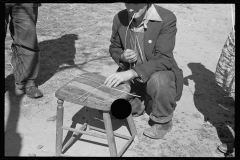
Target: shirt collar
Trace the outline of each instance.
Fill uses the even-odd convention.
[[[148,20],[157,21],[162,21],[162,20],[154,5],[152,4],[150,8],[149,8],[145,14],[144,18],[143,19],[143,20],[147,20],[150,21]]]
[[[149,8],[145,14],[142,22],[139,26],[143,24],[144,28],[147,28],[147,24],[149,20],[156,21],[162,21],[162,20],[154,5],[152,4],[150,8]]]

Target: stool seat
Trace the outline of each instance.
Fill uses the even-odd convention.
[[[125,98],[129,95],[125,94],[130,92],[130,88],[129,84],[123,84],[118,86],[114,88],[109,88],[105,86],[98,87],[101,86],[99,85],[104,83],[105,77],[98,75],[86,73],[81,75],[83,76],[81,77],[77,77],[72,80],[60,88],[55,92],[55,96],[59,99],[63,100],[77,104],[104,111],[110,111],[111,105],[116,99],[122,98],[127,99]],[[91,76],[91,80],[82,77],[84,77],[85,76]]]
[[[122,84],[115,88],[109,88],[103,85],[106,78],[100,75],[90,73],[86,73],[81,75],[81,77],[77,77],[72,80],[57,90],[55,93],[56,98],[58,98],[57,103],[58,104],[57,109],[56,132],[56,156],[67,156],[62,153],[62,149],[67,147],[71,145],[76,137],[72,136],[64,146],[62,146],[63,129],[70,131],[75,132],[75,135],[81,134],[85,134],[96,137],[100,138],[107,139],[109,147],[110,155],[113,157],[122,156],[132,142],[133,141],[137,143],[139,142],[138,140],[137,131],[131,114],[126,118],[130,129],[131,137],[119,134],[113,132],[111,119],[110,115],[111,105],[115,100],[120,98],[127,99],[130,88],[129,84]],[[86,107],[101,110],[103,114],[103,117],[105,129],[106,130],[91,126],[86,121],[78,130],[76,129],[63,126],[64,110],[63,104],[65,100],[66,101],[76,104],[82,105]],[[117,151],[115,140],[115,136],[128,140],[119,153]],[[106,136],[90,132],[90,129],[105,133]],[[86,127],[89,130],[85,131]],[[88,119],[87,117],[84,118]]]

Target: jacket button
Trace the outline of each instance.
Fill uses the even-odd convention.
[[[152,40],[148,40],[148,43],[152,43]]]

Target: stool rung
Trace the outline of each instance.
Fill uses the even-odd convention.
[[[118,153],[118,157],[121,157],[122,155],[126,150],[134,139],[135,135],[133,136],[132,136],[124,146],[120,152]]]
[[[86,134],[92,136],[104,139],[108,139],[106,137],[106,135],[102,135],[98,134],[85,131],[75,129],[64,126],[62,126],[62,130],[63,129],[71,131],[76,132],[83,134]]]
[[[121,138],[129,140],[130,138],[131,140],[131,137],[123,135],[116,133],[113,132],[114,135]],[[89,125],[90,129],[96,130],[101,132],[106,133],[106,130],[95,127],[91,126],[90,127]]]
[[[75,139],[77,137],[72,136],[66,143],[62,148],[62,150],[64,150],[69,146],[70,146]],[[87,123],[85,123],[78,129],[80,130],[84,130],[87,125]],[[77,136],[81,133],[76,133],[73,135]]]

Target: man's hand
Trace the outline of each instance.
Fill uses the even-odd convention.
[[[138,77],[138,74],[133,70],[127,70],[129,71],[118,72],[113,74],[108,77],[107,78],[104,83],[107,87],[113,87],[111,86],[115,87],[119,85],[121,83],[125,81],[127,81],[131,79],[132,78]]]
[[[121,59],[125,62],[132,63],[136,61],[137,61],[138,57],[137,51],[136,53],[135,51],[128,49],[126,49],[121,55]]]

